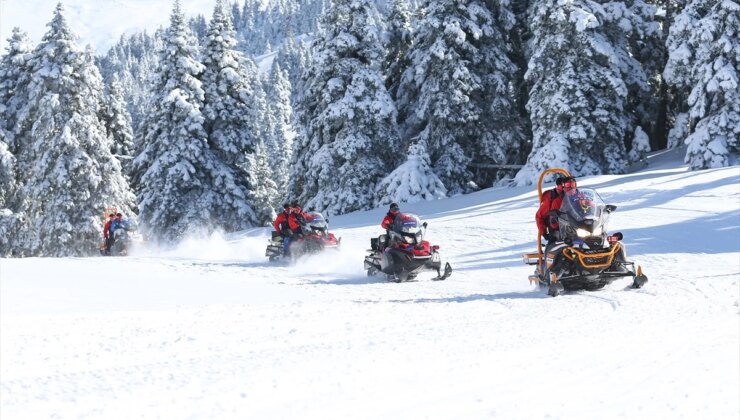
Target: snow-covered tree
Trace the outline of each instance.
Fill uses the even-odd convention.
[[[223,0],[218,0],[206,34],[203,55],[204,71],[202,77],[205,100],[203,111],[205,118],[205,126],[211,147],[218,155],[221,160],[227,163],[237,172],[237,164],[243,160],[244,153],[252,153],[258,133],[261,115],[258,107],[263,99],[257,100],[260,93],[255,90],[262,90],[257,73],[256,67],[235,49],[236,43],[230,17],[223,4]]]
[[[128,112],[121,85],[117,75],[114,74],[110,84],[109,91],[104,104],[102,115],[106,130],[106,134],[112,141],[112,148],[111,152],[118,158],[126,174],[130,168],[134,153],[133,132],[131,125],[131,117]]]
[[[650,142],[649,138],[645,132],[640,126],[636,126],[632,142],[632,146],[629,152],[628,156],[630,162],[636,162],[641,160],[646,157],[647,153],[651,151],[650,146]]]
[[[221,160],[209,146],[202,110],[205,95],[200,78],[204,68],[197,58],[197,47],[184,19],[179,2],[175,1],[169,27],[166,31],[148,119],[143,128],[142,152],[134,159],[134,177],[140,186],[139,197],[140,220],[153,239],[170,242],[181,239],[189,232],[200,231],[207,232],[220,227],[228,231],[249,227],[256,222],[255,214],[247,202],[248,191],[240,181],[230,166]]]
[[[245,165],[249,178],[250,184],[256,186],[249,192],[249,199],[255,209],[258,225],[270,225],[276,216],[274,208],[276,203],[279,198],[278,186],[274,180],[266,147],[260,139],[255,146],[253,152],[248,154]]]
[[[619,49],[613,45],[608,36],[607,16],[603,6],[588,0],[546,0],[532,3],[529,13],[533,37],[530,41],[532,55],[525,78],[531,85],[528,105],[533,133],[533,147],[526,165],[516,176],[517,184],[531,184],[543,169],[563,166],[576,176],[604,173],[622,173],[625,169],[626,153],[624,139],[630,120],[624,105],[629,91],[620,69],[624,63]]]
[[[509,57],[511,45],[508,35],[516,22],[507,1],[457,0],[428,0],[423,7],[424,13],[416,30],[412,49],[410,53],[411,67],[404,73],[398,95],[402,115],[406,115],[405,127],[407,139],[418,136],[427,146],[433,169],[451,193],[465,192],[472,176],[468,169],[469,164],[481,156],[496,163],[509,163],[522,148],[522,122],[515,103],[516,93],[513,88],[517,69]]]
[[[4,130],[0,129],[0,209],[4,209],[10,207],[17,187],[15,168],[15,158],[11,152],[10,152],[7,144]]]
[[[405,202],[410,203],[425,200],[431,200],[445,197],[447,193],[446,189],[441,181],[432,170],[430,166],[430,160],[423,142],[410,144],[407,160],[392,172],[379,183],[376,194],[378,198],[375,205],[379,206],[395,202]]]
[[[27,131],[16,131],[16,141],[21,144],[16,155],[19,171],[28,175],[22,186],[24,199],[20,211],[28,220],[23,237],[27,241],[19,246],[32,254],[50,256],[73,255],[89,255],[97,252],[103,224],[101,214],[105,208],[115,206],[129,216],[133,197],[121,172],[120,164],[110,152],[111,144],[105,133],[105,128],[99,117],[103,93],[102,79],[91,57],[77,46],[76,39],[63,17],[63,7],[58,4],[47,32],[29,62],[30,80],[16,127],[29,127]]]
[[[4,140],[12,153],[16,152],[16,146],[14,140],[15,123],[19,112],[24,103],[24,96],[29,80],[28,62],[30,59],[33,48],[27,34],[17,27],[13,29],[12,35],[7,41],[7,53],[0,58],[0,131],[4,132]]]
[[[292,126],[291,86],[288,77],[288,72],[281,69],[280,65],[276,61],[273,65],[268,86],[268,96],[270,100],[267,111],[267,120],[268,124],[266,136],[267,142],[266,146],[272,169],[272,176],[279,194],[274,197],[278,201],[281,195],[285,196],[287,192],[293,144],[294,132]],[[276,200],[271,205],[276,208],[279,204]]]
[[[379,67],[384,55],[375,20],[376,12],[371,0],[335,0],[321,19],[321,30],[315,42],[316,57],[306,78],[307,87],[297,109],[302,128],[295,143],[291,176],[291,196],[303,202],[305,207],[339,214],[370,207],[374,201],[374,192],[378,182],[390,171],[389,161],[398,145],[398,136],[395,124],[396,110],[392,100],[385,87]]]
[[[673,85],[691,90],[688,99],[689,115],[695,124],[689,125],[690,133],[684,142],[688,145],[685,161],[693,169],[714,168],[735,164],[740,144],[740,68],[740,3],[733,0],[691,0],[677,18],[670,32],[668,43],[670,54],[664,76]]]
[[[388,27],[384,39],[386,54],[382,68],[385,76],[386,86],[393,99],[397,100],[397,93],[403,73],[410,65],[408,54],[411,47],[413,32],[411,24],[411,14],[407,0],[394,0],[390,14],[388,17]]]

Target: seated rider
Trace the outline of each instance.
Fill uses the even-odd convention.
[[[302,226],[306,223],[306,219],[309,217],[308,213],[304,212],[298,202],[295,201],[291,203],[291,212],[288,221],[289,227],[293,234],[300,237],[305,233],[302,230]]]
[[[556,179],[556,187],[548,191],[543,194],[542,201],[536,215],[536,221],[539,233],[548,243],[559,240],[559,227],[557,217],[551,216],[551,211],[560,209],[565,193],[576,189],[576,179],[573,177],[560,177]]]
[[[396,217],[400,213],[400,209],[397,203],[391,203],[389,210],[384,218],[381,223],[381,227],[387,230],[391,229]]]
[[[110,255],[110,250],[113,243],[113,236],[109,234],[110,229],[111,225],[115,219],[116,215],[114,213],[110,213],[109,218],[106,222],[103,229],[103,233],[105,246],[105,255]]]
[[[289,218],[291,214],[291,206],[286,202],[283,206],[283,210],[276,218],[273,224],[275,231],[280,233],[283,238],[283,252],[287,253],[288,248],[292,234],[292,232],[289,227]]]
[[[111,246],[115,243],[115,234],[116,230],[121,229],[126,229],[128,226],[128,222],[124,221],[121,213],[117,213],[115,219],[111,221],[109,228],[109,232],[108,234]],[[108,247],[108,252],[110,249]]]

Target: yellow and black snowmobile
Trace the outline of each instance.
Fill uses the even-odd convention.
[[[620,232],[609,235],[607,231],[607,224],[610,214],[616,210],[616,206],[606,204],[595,190],[587,188],[575,188],[563,192],[563,199],[560,208],[551,212],[550,216],[556,219],[559,226],[556,236],[543,252],[542,237],[538,232],[537,242],[538,252],[523,255],[525,263],[536,266],[535,273],[529,277],[530,281],[548,289],[548,295],[557,296],[565,290],[598,290],[618,278],[633,277],[632,288],[640,288],[647,282],[647,278],[642,272],[642,268],[627,260],[626,247],[622,242],[623,236]],[[543,199],[542,184],[547,175],[556,174],[571,177],[567,170],[558,168],[547,169],[539,176],[538,191],[540,203]]]

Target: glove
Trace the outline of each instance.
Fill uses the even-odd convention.
[[[545,240],[549,242],[553,240],[553,235],[549,234],[550,233],[546,233],[541,236],[545,239]]]

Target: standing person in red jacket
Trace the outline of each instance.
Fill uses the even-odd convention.
[[[113,236],[109,233],[110,227],[116,216],[114,213],[109,214],[109,218],[106,222],[104,226],[103,232],[105,247],[105,255],[110,255],[110,250],[113,243]]]
[[[395,203],[391,203],[390,207],[388,212],[384,218],[381,223],[381,227],[386,230],[391,229],[396,217],[400,212],[399,204]]]

